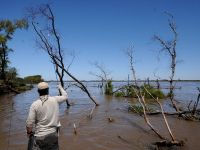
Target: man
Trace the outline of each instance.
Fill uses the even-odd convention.
[[[59,85],[58,88],[61,92],[61,96],[55,96],[53,97],[49,96],[49,88],[48,83],[44,82],[38,83],[38,87],[39,99],[33,102],[30,108],[29,113],[26,124],[27,134],[30,137],[33,133],[33,127],[35,127],[34,135],[35,139],[34,141],[32,150],[57,150],[59,149],[58,142],[58,134],[57,132],[60,125],[59,118],[59,104],[67,100],[68,96],[65,90]]]

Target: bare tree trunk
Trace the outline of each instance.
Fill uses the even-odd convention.
[[[130,69],[132,72],[133,79],[136,87],[137,87],[137,91],[139,96],[142,97],[141,90],[138,85],[137,81],[136,74],[134,67],[133,56],[133,50],[134,46],[132,45],[127,49],[126,53],[129,58],[130,62]],[[147,109],[145,101],[143,101],[144,99],[142,99],[142,102],[145,108],[146,111]]]
[[[158,79],[156,79],[157,87],[157,89],[160,89],[160,84]]]
[[[164,139],[165,143],[169,143],[170,146],[175,145],[182,146],[182,143],[177,141],[175,141],[175,139],[170,128],[167,120],[164,113],[163,108],[159,101],[158,100],[157,98],[156,100],[159,105],[160,105],[162,114],[168,131],[172,139],[172,141],[168,142],[165,137],[162,136],[153,126],[150,122],[146,112],[147,108],[146,110],[146,104],[145,100],[144,95],[142,95],[141,91],[139,86],[138,85],[136,90],[135,87],[133,89],[137,96],[138,101],[140,104],[142,106],[144,119],[147,124],[150,128],[160,139]],[[136,77],[135,75],[135,71],[133,67],[134,67],[133,64],[133,51],[130,51],[126,53],[128,54],[130,61],[131,65],[131,69],[135,80],[135,84],[137,85]],[[144,87],[147,92],[155,99],[148,90]],[[163,142],[158,142],[158,144],[162,143]]]
[[[131,46],[127,49],[126,53],[129,58],[130,62],[131,71],[132,71],[133,78],[135,85],[137,88],[136,90],[134,86],[133,89],[136,94],[137,98],[137,99],[141,106],[142,106],[143,112],[143,116],[145,121],[152,131],[161,139],[165,139],[153,126],[150,122],[148,117],[146,113],[147,108],[146,105],[144,97],[141,92],[140,89],[140,88],[137,83],[137,80],[135,71],[133,63],[133,46]]]
[[[168,13],[165,13],[171,18],[167,21],[169,22],[169,26],[174,36],[173,40],[169,42],[170,41],[166,41],[160,38],[162,37],[155,35],[154,34],[154,39],[160,43],[162,48],[161,52],[162,51],[166,51],[168,55],[169,55],[171,60],[170,64],[171,72],[169,83],[170,83],[170,87],[169,96],[173,106],[176,111],[179,111],[179,109],[176,104],[174,98],[174,79],[176,68],[176,47],[178,38],[178,34],[176,30],[176,25],[174,19],[172,15]]]
[[[90,74],[95,76],[101,80],[101,88],[105,90],[107,88],[108,82],[108,81],[112,79],[109,79],[108,78],[109,74],[110,76],[110,71],[106,70],[106,69],[103,64],[99,64],[98,62],[94,62],[94,63],[91,64],[98,69],[100,73],[96,73],[98,74],[91,72],[90,73]]]
[[[157,136],[161,139],[167,139],[163,137],[153,126],[150,122],[148,116],[147,118],[146,109],[144,103],[145,103],[144,96],[139,95],[137,91],[134,89],[135,92],[138,98],[138,102],[139,102],[143,109],[143,113],[144,119],[147,124],[154,133],[156,133]],[[141,100],[142,98],[142,102]]]
[[[163,117],[166,125],[169,133],[172,139],[172,141],[175,141],[175,139],[169,126],[168,122],[164,113],[163,107],[162,106],[158,99],[158,97],[156,100],[157,102],[160,106],[162,114]]]
[[[159,101],[157,97],[156,99],[144,86],[144,88],[149,95],[158,103],[161,109],[161,112],[165,122],[167,128],[170,135],[172,139],[172,141],[175,141],[175,139],[172,132],[170,128],[167,120],[163,109],[162,105]]]
[[[62,67],[59,63],[58,65],[57,63],[58,67],[62,68],[62,70],[70,77],[81,86],[79,86],[88,96],[95,104],[97,107],[99,105],[91,95],[83,83],[81,82],[76,78],[69,72],[64,68],[63,69]]]
[[[59,78],[61,85],[62,86],[64,87],[64,80],[63,82],[64,75],[65,73],[77,83],[81,86],[77,86],[82,89],[96,105],[98,105],[94,99],[90,94],[86,87],[85,87],[83,83],[73,76],[68,70],[68,69],[71,64],[65,69],[64,61],[63,56],[63,51],[61,50],[60,39],[60,38],[57,31],[56,32],[55,23],[55,18],[51,9],[49,5],[48,4],[41,7],[40,7],[36,9],[30,9],[29,12],[30,13],[29,17],[31,17],[31,22],[35,31],[39,38],[38,45],[39,43],[40,48],[46,51],[51,59],[53,64],[55,67],[55,71]],[[39,29],[38,25],[39,23],[35,21],[37,19],[37,15],[39,15],[47,19],[47,23],[51,22],[50,23],[51,25],[44,30]],[[51,34],[51,37],[47,37],[46,34],[47,32]],[[66,102],[69,107],[69,103],[67,100]],[[51,38],[51,40],[48,40],[48,38]]]
[[[129,58],[130,62],[130,68],[132,72],[133,79],[136,86],[138,86],[137,83],[136,73],[133,65],[134,64],[133,59],[133,50],[134,46],[132,45],[130,45],[128,49],[127,47],[126,54]]]
[[[3,43],[1,44],[2,46],[1,52],[2,50],[1,55],[1,74],[0,79],[2,79],[5,83],[6,78],[5,74],[6,62],[6,45]]]

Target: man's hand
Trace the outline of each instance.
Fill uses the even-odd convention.
[[[28,138],[33,134],[32,127],[26,127],[27,132],[27,136]]]

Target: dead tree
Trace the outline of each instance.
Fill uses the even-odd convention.
[[[168,22],[169,27],[172,32],[173,36],[173,39],[169,41],[163,39],[158,35],[154,35],[154,40],[158,41],[163,49],[160,50],[166,52],[169,57],[171,62],[170,63],[171,73],[169,78],[170,87],[169,96],[173,106],[176,111],[179,111],[179,109],[176,104],[174,98],[174,90],[175,86],[174,79],[176,69],[177,61],[176,59],[177,55],[177,51],[176,49],[178,37],[177,29],[175,21],[173,15],[166,13],[169,17]]]
[[[126,50],[125,52],[128,58],[129,58],[130,64],[130,68],[132,73],[133,79],[135,86],[138,86],[137,83],[136,73],[134,67],[133,56],[133,52],[134,46],[132,45],[130,45]]]
[[[160,139],[165,140],[167,139],[161,135],[158,131],[158,129],[157,131],[151,123],[147,115],[145,106],[146,106],[145,100],[144,97],[145,96],[139,95],[138,91],[135,90],[137,97],[138,97],[138,101],[142,107],[143,111],[143,116],[145,121],[150,128],[155,134],[156,132],[156,134]],[[142,102],[141,100],[142,98]]]
[[[134,46],[132,45],[130,45],[125,52],[127,56],[128,57],[130,62],[129,61],[130,65],[130,69],[132,73],[133,79],[135,86],[136,88],[137,86],[137,90],[135,90],[135,93],[139,95],[141,97],[142,97],[141,92],[141,91],[137,82],[136,74],[134,64],[134,57],[133,52]],[[145,99],[141,98],[142,101],[145,108],[146,111],[147,109],[146,104],[143,100]]]
[[[154,77],[156,77],[156,83],[157,89],[160,89],[160,85],[159,81],[160,77],[156,75],[155,71],[154,73]]]
[[[158,99],[158,98],[156,99],[153,97],[149,91],[147,91],[156,101],[159,105],[161,109],[162,115],[166,125],[168,131],[170,135],[172,140],[168,141],[167,138],[166,138],[160,134],[158,130],[156,130],[152,124],[151,125],[150,119],[149,119],[146,111],[147,109],[145,100],[145,96],[140,92],[140,87],[137,86],[137,88],[133,87],[135,94],[136,92],[137,99],[139,103],[142,107],[143,115],[145,121],[152,131],[161,139],[165,141],[165,143],[169,143],[170,146],[176,145],[181,146],[180,142],[175,140],[174,136],[170,128],[167,120],[165,116],[163,108],[161,104]],[[131,49],[127,49],[130,51],[127,51],[127,56],[128,56],[130,61],[131,71],[132,71],[135,84],[135,85],[139,85],[137,83],[135,69],[134,70],[133,59],[133,47],[132,45]],[[158,145],[161,143],[159,142],[155,143]],[[146,89],[145,86],[144,88]],[[163,141],[162,142],[163,144]]]
[[[110,71],[107,70],[103,64],[99,64],[98,62],[95,62],[91,64],[100,71],[98,72],[100,73],[96,73],[90,72],[91,75],[95,76],[100,79],[102,83],[101,84],[102,89],[104,86],[104,82],[106,86],[108,81],[109,80],[111,79],[108,79],[109,74],[110,76]]]
[[[175,140],[174,136],[170,128],[167,120],[163,109],[162,105],[159,101],[157,97],[156,99],[144,86],[144,88],[149,95],[158,103],[161,109],[161,112],[165,122],[167,128],[170,135],[172,139],[172,141],[176,141]]]
[[[73,75],[69,72],[69,68],[71,64],[66,67],[65,65],[63,56],[64,56],[63,51],[61,47],[60,36],[56,28],[55,22],[55,18],[51,8],[50,5],[46,4],[47,5],[41,5],[40,7],[36,8],[29,8],[28,11],[28,17],[38,38],[37,41],[38,46],[46,52],[49,56],[53,65],[54,65],[55,71],[59,78],[60,83],[64,88],[64,81],[63,79],[65,75],[69,76],[70,78],[76,82],[78,87],[83,90],[96,105],[98,105],[87,89],[84,84],[80,81]],[[46,23],[45,27],[44,24],[40,25],[40,23],[42,19]],[[68,106],[69,105],[68,101],[66,101]],[[43,28],[40,26],[44,26]]]
[[[145,121],[152,131],[153,131],[157,134],[159,138],[164,139],[165,139],[153,126],[150,122],[148,117],[146,113],[146,109],[147,111],[145,100],[140,91],[141,90],[137,88],[137,89],[133,87],[134,92],[136,93],[137,99],[141,106],[142,106],[144,119]],[[127,55],[130,62],[129,61],[130,65],[130,69],[132,72],[133,80],[136,87],[138,87],[137,81],[136,74],[134,67],[133,61],[134,59],[133,54],[133,50],[134,46],[132,44],[131,47],[130,45],[128,49],[127,47],[126,55]]]

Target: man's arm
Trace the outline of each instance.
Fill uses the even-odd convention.
[[[27,136],[29,137],[33,132],[33,127],[35,123],[36,115],[35,109],[33,104],[32,104],[29,111],[28,117],[26,122],[26,126]]]
[[[61,85],[58,85],[58,88],[61,94],[61,96],[55,96],[55,97],[59,104],[60,103],[61,103],[67,100],[68,99],[68,95],[66,91],[65,91]]]

